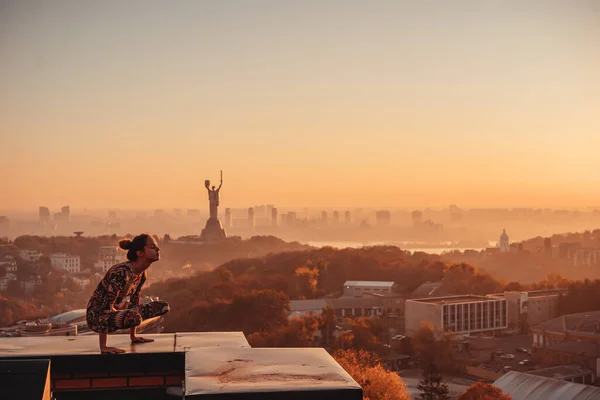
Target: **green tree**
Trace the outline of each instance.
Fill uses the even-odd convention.
[[[450,400],[449,389],[447,384],[443,382],[442,377],[438,370],[434,364],[431,364],[424,370],[422,379],[419,383],[417,387],[421,392],[418,399],[423,400]]]

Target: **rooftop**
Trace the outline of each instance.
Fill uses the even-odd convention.
[[[545,290],[541,290],[529,291],[528,293],[528,297],[538,297],[553,296],[557,296],[561,294],[565,294],[569,291],[566,289],[549,289]]]
[[[395,285],[395,282],[391,281],[346,281],[343,286],[360,286],[381,287],[390,287],[390,288]]]
[[[448,304],[452,304],[469,302],[473,302],[495,300],[499,300],[496,298],[487,296],[469,295],[457,295],[455,296],[434,297],[430,298],[418,298],[407,300],[408,301],[439,304],[443,303]]]
[[[101,398],[110,389],[113,398],[138,399],[167,399],[169,394],[185,399],[290,399],[362,399],[362,389],[335,361],[324,349],[316,348],[285,349],[271,348],[251,348],[242,332],[193,332],[185,333],[143,335],[155,339],[153,343],[131,345],[128,335],[110,335],[109,345],[127,349],[125,354],[99,354],[97,335],[64,337],[20,337],[0,339],[0,361],[7,362],[22,360],[50,360],[50,377],[53,394],[57,400]],[[4,389],[0,388],[1,398]]]
[[[511,371],[496,380],[493,384],[501,389],[505,393],[511,395],[513,400],[583,400],[600,399],[600,387],[568,382],[514,371]]]
[[[600,311],[595,311],[593,312],[588,312],[564,315],[542,323],[534,327],[534,329],[555,332],[567,332],[567,331],[600,335]]]
[[[595,372],[587,368],[576,365],[559,365],[561,366],[556,366],[527,372],[528,374],[550,378],[561,380],[569,380],[577,378],[583,376],[595,375]]]

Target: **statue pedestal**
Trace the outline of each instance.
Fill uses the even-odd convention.
[[[220,222],[217,218],[209,218],[206,223],[206,225],[201,234],[200,239],[204,241],[215,241],[227,239],[227,235]]]

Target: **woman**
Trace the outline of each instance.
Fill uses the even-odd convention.
[[[154,340],[136,336],[136,328],[142,320],[163,315],[169,312],[169,304],[164,301],[156,301],[141,305],[139,303],[140,291],[146,280],[146,271],[152,263],[160,259],[160,250],[154,238],[146,234],[141,234],[132,240],[126,239],[119,242],[121,249],[128,250],[127,255],[128,261],[112,266],[101,281],[88,302],[86,316],[87,323],[91,330],[99,333],[99,344],[101,353],[124,353],[125,350],[114,347],[107,347],[107,333],[129,328],[131,343],[141,343],[150,342]],[[129,303],[123,301],[126,296],[130,297]]]

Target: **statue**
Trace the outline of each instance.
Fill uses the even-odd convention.
[[[208,192],[209,207],[210,215],[202,232],[200,237],[202,241],[217,241],[227,239],[226,231],[222,228],[221,223],[218,218],[218,209],[220,197],[220,190],[223,184],[222,171],[221,172],[221,177],[220,184],[218,188],[210,185],[210,180],[205,180],[205,186]]]
[[[218,210],[220,195],[219,193],[223,183],[222,174],[221,170],[221,176],[220,183],[219,187],[215,189],[214,185],[210,189],[210,180],[205,180],[205,186],[208,191],[210,218],[218,218]]]

